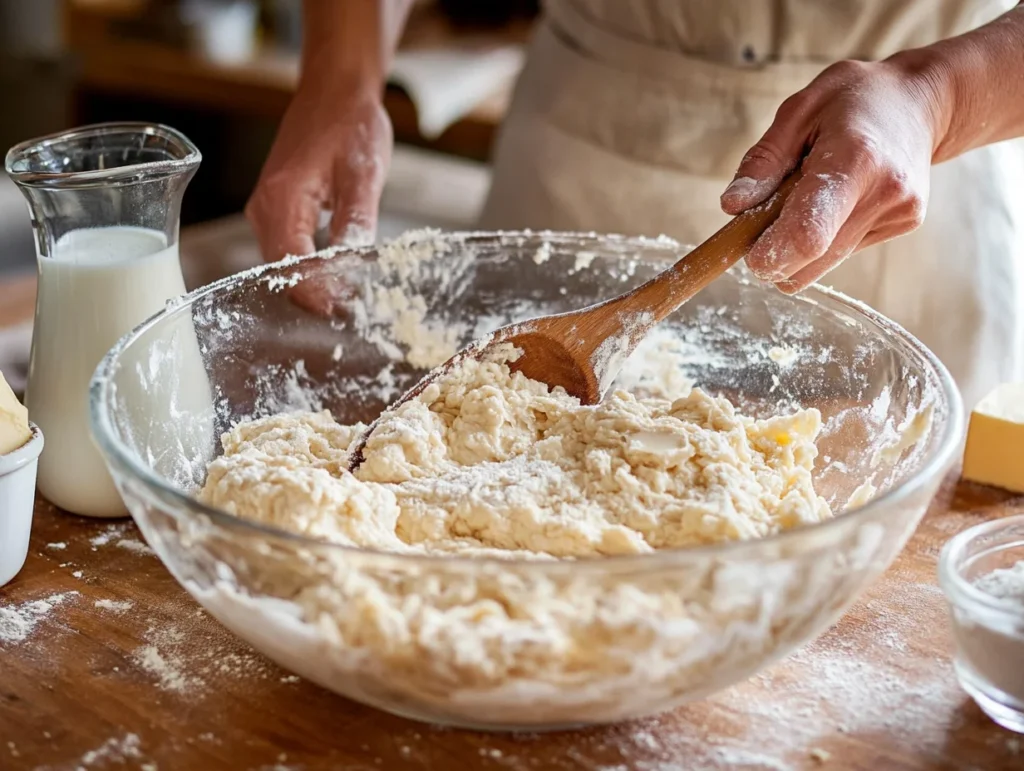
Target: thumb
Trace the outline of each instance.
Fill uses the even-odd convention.
[[[809,137],[803,118],[804,110],[793,105],[791,97],[779,110],[773,123],[759,141],[746,153],[732,181],[721,196],[721,207],[727,214],[735,215],[761,203],[773,193],[781,182],[797,165],[803,156]]]

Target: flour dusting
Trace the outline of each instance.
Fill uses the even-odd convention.
[[[142,555],[153,555],[154,553],[148,545],[136,539],[121,539],[117,541],[116,546],[122,549]]]
[[[126,612],[134,607],[134,603],[130,601],[122,601],[107,599],[102,599],[94,601],[94,606],[102,610],[108,610],[117,613],[122,613]]]
[[[112,737],[98,747],[83,754],[79,762],[79,768],[88,768],[97,767],[106,768],[112,765],[122,766],[131,760],[138,760],[142,758],[141,747],[141,741],[138,735],[134,733],[128,733],[122,737]],[[151,764],[146,764],[153,768]]]
[[[63,593],[53,594],[41,600],[29,601],[4,607],[0,606],[0,644],[7,643],[20,643],[30,636],[38,624],[42,621],[56,608],[62,605],[78,595],[77,590]]]

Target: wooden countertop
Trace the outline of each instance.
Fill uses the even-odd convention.
[[[278,771],[444,769],[586,769],[590,771],[656,771],[821,769],[880,771],[1024,769],[1024,741],[990,722],[959,688],[950,663],[951,642],[945,602],[936,584],[936,558],[943,543],[954,533],[979,522],[1024,511],[1024,499],[949,478],[917,532],[892,568],[837,625],[809,646],[746,683],[667,714],[622,725],[553,734],[502,735],[451,730],[414,723],[353,703],[288,674],[235,638],[199,608],[146,548],[131,521],[101,522],[69,516],[38,500],[29,558],[24,570],[0,592],[0,770],[96,769]],[[24,321],[31,306],[32,280],[0,284],[0,326]]]

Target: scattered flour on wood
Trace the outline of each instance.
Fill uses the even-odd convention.
[[[136,539],[121,539],[116,542],[116,546],[123,549],[142,555],[153,555],[154,553],[148,545]]]
[[[40,622],[55,608],[66,602],[71,598],[78,595],[78,592],[72,591],[63,593],[51,595],[41,600],[29,601],[0,608],[0,644],[9,643],[19,643],[26,639]]]
[[[130,601],[122,601],[106,599],[102,599],[95,601],[94,606],[103,610],[109,610],[116,613],[122,613],[134,608],[134,603]]]
[[[184,674],[184,662],[175,656],[163,653],[154,645],[146,645],[139,649],[134,656],[140,666],[158,679],[161,689],[173,691],[183,691],[194,684],[202,684],[198,679],[189,677]]]
[[[128,529],[128,523],[110,524],[98,535],[90,539],[90,544],[95,551],[98,548],[106,545],[122,537]]]
[[[67,548],[67,544],[64,542],[56,542],[52,543],[48,543],[45,548],[52,550],[63,550]]]
[[[136,663],[156,679],[159,687],[167,691],[190,694],[193,698],[202,698],[213,682],[222,682],[227,678],[235,681],[268,679],[271,675],[282,677],[276,667],[254,651],[226,633],[213,635],[198,629],[183,630],[175,626],[160,627],[150,626],[144,634],[145,643],[135,651],[133,657]],[[283,677],[281,682],[292,682]],[[110,603],[115,601],[98,601]]]
[[[140,750],[141,742],[138,735],[134,733],[129,733],[121,738],[112,737],[96,748],[85,753],[80,759],[77,771],[93,767],[107,767],[114,764],[119,765],[126,765],[126,761],[141,759],[142,755]],[[155,768],[152,764],[148,764],[151,768]]]

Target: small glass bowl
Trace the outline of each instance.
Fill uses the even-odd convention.
[[[968,529],[951,539],[942,550],[939,566],[940,584],[950,603],[956,649],[954,663],[959,682],[984,712],[998,724],[1015,732],[1024,733],[1024,605],[986,593],[976,586],[976,581],[995,570],[1009,568],[1024,559],[1024,514],[988,522]]]

